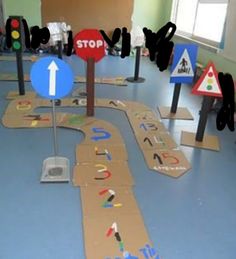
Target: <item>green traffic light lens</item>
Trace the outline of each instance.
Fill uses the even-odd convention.
[[[21,44],[17,41],[16,41],[14,42],[13,43],[13,49],[18,50],[21,48]]]

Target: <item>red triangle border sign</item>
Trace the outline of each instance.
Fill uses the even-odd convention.
[[[203,73],[192,89],[192,94],[198,95],[202,95],[216,97],[223,97],[220,85],[218,78],[218,74],[215,67],[214,63],[211,60],[206,67]],[[217,87],[217,91],[212,91],[205,89],[207,90],[203,90],[199,89],[202,85],[202,84],[205,79],[205,78],[208,74],[210,69],[212,69],[213,74],[212,77],[214,81],[215,79],[216,87]]]

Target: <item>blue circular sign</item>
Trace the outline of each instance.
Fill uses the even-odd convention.
[[[38,94],[43,97],[49,99],[58,99],[63,97],[67,95],[71,90],[73,86],[74,77],[71,69],[67,63],[62,60],[58,58],[52,57],[46,57],[39,60],[33,65],[30,73],[30,77],[33,87]]]

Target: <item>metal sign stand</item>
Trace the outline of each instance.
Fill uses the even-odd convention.
[[[66,157],[62,157],[58,156],[58,148],[57,133],[56,112],[55,99],[51,99],[52,105],[52,118],[53,128],[54,156],[48,158],[44,160],[42,173],[41,182],[69,182],[70,180],[70,168],[69,161]],[[59,46],[62,46],[62,42],[58,40],[58,58],[62,59],[62,48]]]

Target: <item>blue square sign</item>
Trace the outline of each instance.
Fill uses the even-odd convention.
[[[174,50],[174,55],[173,62],[171,68],[171,72],[170,83],[192,83],[194,76],[196,66],[197,56],[198,46],[194,44],[176,44]]]

